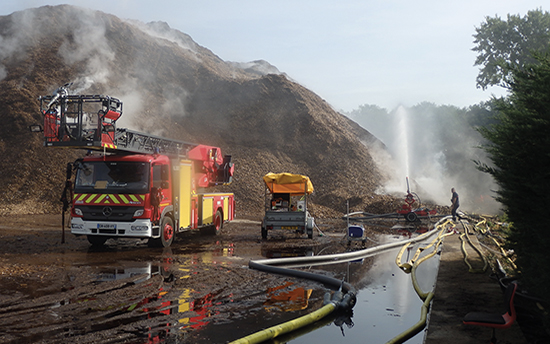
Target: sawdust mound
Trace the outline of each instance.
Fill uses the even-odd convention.
[[[0,100],[0,155],[0,215],[59,212],[61,206],[59,200],[65,179],[65,164],[83,153],[70,150],[43,148],[40,135],[29,133],[28,125],[41,122],[37,96],[48,94],[70,80],[88,94],[107,94],[120,98],[124,103],[123,126],[186,141],[220,146],[224,154],[232,154],[236,167],[233,184],[224,188],[236,194],[238,215],[259,217],[263,209],[263,188],[261,177],[267,172],[290,172],[308,175],[314,183],[313,212],[317,217],[340,217],[345,210],[348,199],[353,210],[366,210],[372,213],[393,211],[392,198],[375,194],[385,179],[374,163],[369,150],[381,144],[373,136],[337,112],[320,97],[282,74],[263,74],[223,61],[209,50],[196,44],[188,35],[172,29],[165,23],[144,24],[125,21],[104,13],[64,5],[27,10],[0,18],[0,36],[13,47],[0,54]]]

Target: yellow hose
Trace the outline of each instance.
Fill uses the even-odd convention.
[[[429,310],[430,304],[434,296],[434,292],[429,292],[421,308],[421,315],[419,321],[414,325],[405,331],[401,333],[397,336],[385,343],[387,344],[402,343],[418,333],[426,326],[427,319],[427,315]]]
[[[503,256],[515,270],[517,270],[517,266],[513,260],[509,257],[508,256],[506,252],[502,246],[497,240],[492,237],[490,237],[499,248]]]
[[[336,307],[334,303],[330,303],[313,312],[298,318],[289,321],[282,324],[279,324],[252,334],[232,342],[229,344],[245,344],[260,343],[295,330],[313,323],[333,312]]]
[[[427,316],[431,301],[434,296],[433,290],[429,292],[424,292],[420,287],[416,275],[416,271],[419,265],[436,255],[444,237],[454,234],[454,231],[443,234],[450,219],[436,226],[441,229],[436,238],[428,245],[418,249],[414,257],[409,262],[401,264],[401,257],[405,251],[409,244],[403,246],[396,258],[396,264],[407,273],[411,272],[411,278],[413,286],[418,296],[424,301],[421,308],[421,316],[418,322],[408,329],[387,342],[386,344],[402,343],[416,334],[426,326]],[[420,253],[432,246],[434,246],[433,251],[422,258],[418,259]]]
[[[499,249],[502,255],[509,263],[515,270],[517,270],[517,266],[514,261],[510,258],[502,246],[502,244],[497,241],[494,237],[490,236],[489,236],[497,246]],[[481,221],[475,225],[476,230],[479,230],[482,234],[486,234],[487,230],[481,228],[481,224],[485,224],[487,228],[487,219],[483,217],[483,221]],[[498,227],[501,225],[497,224],[498,225],[494,227]]]
[[[484,273],[487,269],[488,265],[488,261],[487,260],[479,248],[475,246],[471,240],[470,239],[467,233],[468,231],[466,227],[464,233],[460,236],[461,242],[461,248],[464,255],[464,261],[467,265],[469,268],[469,272],[472,273]],[[466,250],[464,237],[466,238],[470,246],[476,251],[483,261],[484,265],[482,269],[477,269],[472,267],[468,260],[468,254]]]
[[[442,238],[449,235],[453,235],[453,232],[443,234],[446,226],[451,220],[448,220],[437,226],[437,230],[441,229],[437,236],[426,246],[418,248],[413,258],[411,258],[407,263],[401,263],[402,257],[407,248],[411,245],[408,243],[402,247],[396,257],[396,263],[405,273],[410,273],[414,264],[417,260],[420,254],[425,250],[429,249],[430,247],[435,245],[436,247],[433,253],[429,255],[429,257],[433,256],[436,252],[441,242]]]
[[[410,245],[410,243],[406,243],[408,244],[403,245],[396,257],[396,265],[400,268],[405,272],[408,273],[410,272],[412,268],[412,264],[408,262],[404,263],[401,263],[401,259],[405,251]]]

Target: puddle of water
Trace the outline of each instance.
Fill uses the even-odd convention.
[[[345,324],[339,327],[334,324],[317,329],[300,337],[290,340],[293,343],[358,343],[366,340],[370,343],[385,343],[418,322],[423,302],[417,295],[412,285],[411,276],[400,270],[394,261],[400,248],[396,248],[374,256],[367,273],[359,266],[352,266],[365,264],[365,260],[358,263],[349,263],[347,267],[343,265],[341,269],[349,268],[351,272],[351,282],[358,288],[357,303],[353,309],[352,326]],[[417,276],[421,289],[427,292],[433,289],[437,276],[437,272],[439,265],[439,254],[419,265]],[[420,344],[424,342],[424,331],[422,331],[405,343]]]
[[[375,343],[384,343],[414,325],[420,318],[422,301],[417,295],[412,285],[410,274],[403,272],[394,262],[400,246],[375,256],[346,263],[315,268],[328,271],[338,278],[345,278],[358,289],[357,303],[354,308],[352,317],[333,318],[315,325],[281,340],[296,343],[320,343],[331,342],[354,343],[367,341]],[[263,296],[250,301],[236,300],[242,303],[232,316],[217,317],[223,310],[219,307],[223,297],[218,298],[214,295],[207,295],[206,299],[197,303],[204,305],[193,317],[184,317],[179,320],[180,330],[184,332],[186,325],[198,330],[192,342],[200,343],[224,341],[236,339],[254,332],[298,317],[319,308],[324,292],[324,288],[313,289],[295,285],[290,282],[258,291]],[[192,255],[189,264],[183,264],[178,268],[185,273],[182,278],[197,272],[194,268],[193,260],[216,265],[216,257],[230,256],[233,251],[230,245],[217,243],[214,249]],[[439,254],[420,265],[417,271],[417,277],[422,290],[429,291],[433,289],[439,265]],[[266,257],[280,257],[316,255],[326,248],[320,247],[312,248],[296,247],[295,248],[263,249],[261,254]],[[195,306],[191,296],[193,289],[182,293],[178,301],[178,311],[183,314]],[[405,239],[405,237],[396,235],[377,237],[377,244]],[[406,342],[412,344],[419,344],[423,342],[424,332],[422,331]],[[403,261],[413,256],[417,247],[427,244],[417,244],[403,257]],[[421,256],[431,252],[427,250]]]
[[[326,343],[356,343],[368,341],[370,343],[384,343],[411,327],[419,321],[423,302],[416,293],[412,285],[411,276],[400,269],[394,262],[400,247],[393,249],[371,257],[350,262],[314,268],[329,271],[337,278],[344,278],[358,289],[357,302],[350,317],[345,315],[337,315],[272,341],[278,343],[288,342],[309,344]],[[259,308],[257,303],[250,307],[247,315],[226,323],[209,322],[194,339],[195,343],[223,342],[240,338],[262,329],[279,324],[309,313],[321,307],[325,290],[321,287],[312,290],[298,286],[290,282],[267,289],[264,294],[265,300]],[[427,292],[432,290],[436,280],[439,263],[439,254],[419,265],[417,275],[421,289]],[[408,344],[421,344],[424,340],[424,330],[408,340]],[[378,238],[379,244],[404,239],[397,236],[386,236]],[[414,255],[417,247],[427,245],[423,243],[413,246],[410,256]],[[428,254],[431,250],[426,250],[420,257]]]

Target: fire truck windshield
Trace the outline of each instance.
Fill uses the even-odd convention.
[[[75,182],[75,192],[80,193],[142,193],[148,192],[149,186],[149,164],[144,162],[126,162],[104,161],[94,161],[92,162],[83,162],[77,172]]]

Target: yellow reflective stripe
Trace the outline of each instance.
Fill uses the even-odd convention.
[[[81,201],[86,204],[93,203],[97,204],[102,202],[107,203],[111,202],[115,204],[128,204],[131,202],[144,202],[146,197],[145,195],[117,194],[73,194],[73,200],[77,201]]]
[[[75,194],[73,198],[77,201],[81,201],[88,195],[86,194]]]
[[[100,203],[106,196],[106,194],[103,194],[97,198],[94,203]]]
[[[114,202],[112,203],[119,204],[120,204],[120,202],[114,194],[111,194],[109,195],[110,199]]]

